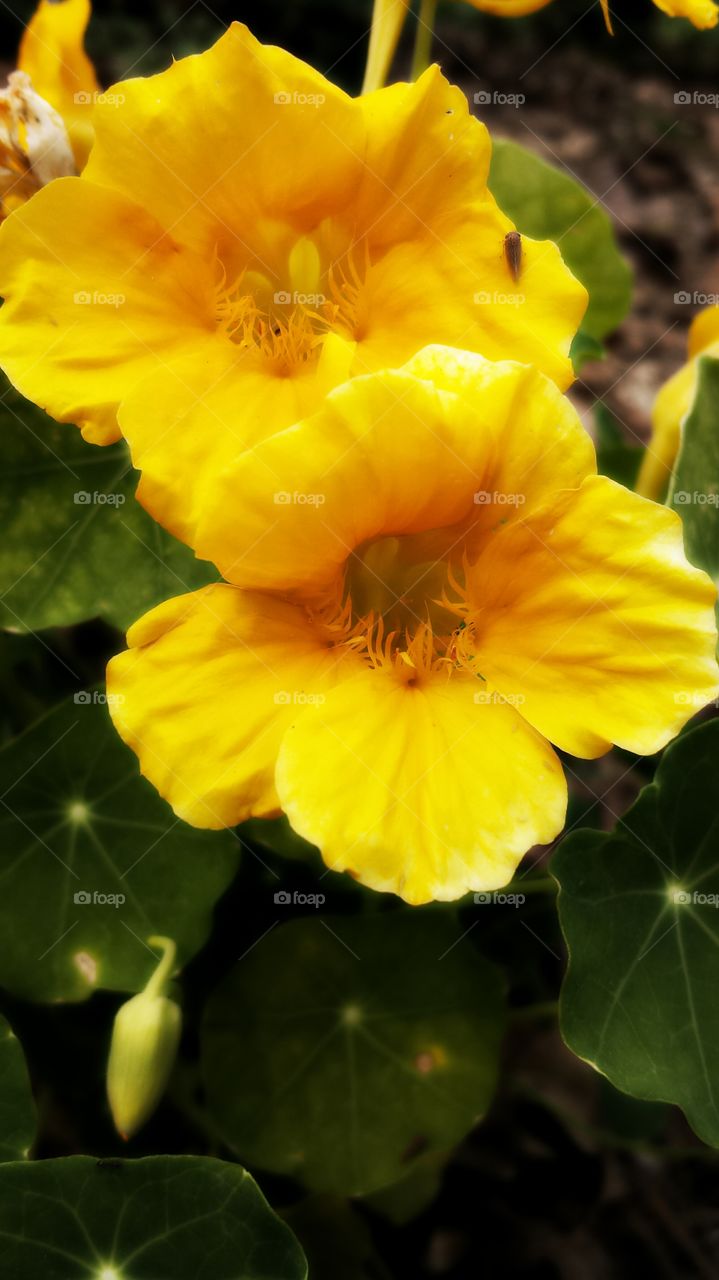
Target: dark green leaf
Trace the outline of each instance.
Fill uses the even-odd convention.
[[[402,1226],[427,1209],[439,1192],[447,1163],[451,1157],[452,1151],[432,1151],[415,1157],[404,1179],[374,1193],[365,1200],[369,1207],[396,1225]]]
[[[515,223],[520,232],[534,239],[551,239],[557,243],[568,266],[589,291],[589,305],[582,323],[582,333],[599,342],[619,325],[629,309],[632,285],[631,271],[618,250],[611,222],[601,204],[571,176],[556,169],[516,143],[506,140],[494,140],[489,185],[500,207]]]
[[[604,475],[632,489],[635,484],[643,451],[642,447],[630,445],[604,403],[598,402],[595,407],[597,465],[599,473]]]
[[[68,625],[99,615],[123,629],[160,601],[199,587],[216,578],[214,569],[167,533],[146,514],[134,497],[137,481],[124,442],[102,448],[86,444],[74,426],[57,424],[7,386],[0,400],[0,524],[4,532],[0,552],[0,626],[28,630]]]
[[[368,1226],[347,1201],[338,1197],[308,1197],[283,1215],[297,1236],[307,1257],[311,1280],[394,1280],[376,1252]]]
[[[26,1158],[34,1137],[36,1125],[36,1114],[25,1059],[20,1043],[4,1018],[0,1018],[0,1161],[15,1161]]]
[[[150,934],[168,934],[176,940],[180,965],[201,948],[209,931],[212,906],[235,875],[238,845],[233,833],[198,831],[181,822],[139,773],[136,759],[115,733],[100,694],[90,692],[77,696],[88,701],[64,703],[0,751],[0,867],[3,873],[0,918],[3,946],[0,955],[0,983],[22,997],[43,1001],[84,999],[97,987],[133,992],[143,986],[156,961],[145,941]]]
[[[276,818],[250,819],[241,824],[237,830],[239,839],[278,855],[283,858],[302,861],[319,857],[318,850],[295,832],[290,825],[286,817],[283,815]]]
[[[82,1157],[0,1165],[0,1272],[13,1280],[305,1280],[307,1273],[305,1259],[289,1228],[273,1214],[251,1176],[238,1166],[207,1158],[181,1156],[108,1163]]]
[[[713,720],[681,736],[665,752],[654,780],[611,834],[582,830],[568,837],[553,858],[552,871],[560,883],[559,910],[570,958],[561,1001],[561,1027],[569,1048],[609,1078],[617,1088],[643,1099],[678,1103],[699,1135],[706,1141],[719,1146],[719,1004],[715,995],[719,986],[719,815],[716,804],[716,781],[719,768],[719,721]]]
[[[494,1089],[503,1019],[501,984],[496,971],[459,935],[455,922],[439,912],[414,910],[359,917],[308,917],[274,929],[236,965],[209,1003],[203,1033],[203,1060],[210,1107],[232,1145],[248,1163],[298,1177],[315,1190],[360,1195],[402,1179],[420,1155],[456,1144],[485,1112]]]
[[[604,359],[605,351],[603,345],[580,328],[571,343],[570,356],[575,371],[579,372],[586,363]]]
[[[669,502],[679,513],[683,521],[685,546],[688,558],[697,566],[704,569],[719,583],[719,360],[701,356],[698,362],[698,377],[696,393],[689,413],[684,423],[681,446],[671,484]]]

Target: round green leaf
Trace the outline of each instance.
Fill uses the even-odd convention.
[[[0,1016],[0,1161],[14,1161],[26,1158],[33,1141],[36,1127],[36,1113],[24,1056],[20,1043],[5,1019]]]
[[[690,1123],[705,1141],[719,1146],[719,849],[719,815],[716,804],[716,781],[719,768],[719,721],[714,720],[687,733],[668,747],[654,779],[610,835],[586,829],[569,836],[554,856],[551,870],[560,883],[559,910],[570,958],[561,999],[561,1028],[568,1046],[623,1091],[647,1100],[674,1102],[684,1110]]]
[[[181,822],[139,773],[135,756],[122,744],[96,691],[76,695],[0,750],[0,930],[4,940],[0,955],[0,984],[26,999],[45,1000],[83,1000],[97,987],[134,992],[143,986],[156,960],[145,942],[150,934],[170,935],[177,942],[179,964],[184,964],[203,944],[209,931],[212,907],[236,873],[238,844],[232,832],[197,831]]]
[[[502,986],[497,972],[460,938],[454,920],[432,910],[383,913],[372,917],[307,917],[273,930],[237,964],[209,1002],[203,1029],[203,1065],[209,1104],[227,1139],[249,1164],[296,1176],[316,1191],[363,1194],[403,1178],[421,1153],[440,1150],[458,1142],[485,1112],[494,1090],[503,1020]]]
[[[573,178],[548,164],[518,144],[507,140],[494,140],[489,182],[490,188],[502,210],[514,221],[520,232],[534,239],[550,239],[557,243],[569,268],[588,290],[590,300],[580,330],[586,337],[600,341],[618,326],[627,313],[631,300],[632,278],[630,269],[618,250],[611,221],[599,202]]]
[[[0,553],[0,626],[29,630],[68,625],[99,615],[123,629],[160,601],[206,584],[217,576],[213,568],[160,528],[133,497],[137,483],[124,442],[102,448],[86,444],[74,426],[57,424],[7,385],[0,399],[0,523],[4,533]]]
[[[0,1166],[0,1272],[13,1280],[165,1280],[305,1280],[308,1271],[301,1250],[288,1227],[271,1210],[250,1175],[240,1167],[214,1159],[184,1156],[147,1158],[133,1161],[99,1161],[84,1156]]]

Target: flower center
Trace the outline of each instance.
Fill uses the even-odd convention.
[[[352,601],[354,617],[381,616],[390,631],[414,630],[420,624],[429,623],[437,634],[453,631],[458,622],[441,602],[447,583],[447,564],[442,560],[426,560],[421,558],[421,550],[409,537],[383,537],[357,549],[348,563],[346,577],[346,590]]]
[[[357,549],[347,563],[337,601],[313,612],[316,621],[324,628],[329,644],[351,647],[373,667],[391,666],[404,683],[416,683],[422,676],[441,668],[449,672],[461,666],[477,674],[473,638],[462,587],[446,559],[427,559],[427,539],[420,535],[378,538]]]
[[[328,335],[334,333],[351,342],[361,336],[364,327],[363,294],[364,279],[350,254],[338,260],[325,262],[314,238],[302,235],[292,244],[274,283],[264,271],[247,268],[234,283],[228,282],[226,271],[218,257],[215,311],[218,329],[246,352],[253,355],[271,372],[279,376],[294,376],[318,360]]]

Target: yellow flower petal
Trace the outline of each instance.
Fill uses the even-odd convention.
[[[466,0],[470,5],[478,10],[502,17],[511,18],[525,16],[547,6],[552,0]]]
[[[14,384],[60,421],[75,422],[91,442],[108,443],[119,437],[116,415],[118,402],[141,376],[189,346],[205,342],[212,312],[206,282],[196,258],[162,230],[154,219],[133,203],[76,177],[54,180],[3,224],[0,236],[5,251],[0,255],[0,291],[8,298],[0,312],[0,360]]]
[[[719,306],[715,305],[707,308],[694,317],[690,326],[688,337],[688,355],[692,358],[707,351],[713,344],[719,344]]]
[[[404,367],[403,372],[430,382],[435,387],[459,397],[475,416],[490,424],[496,444],[487,478],[488,490],[476,497],[500,499],[487,503],[503,523],[517,515],[525,517],[533,508],[551,501],[550,495],[578,487],[583,479],[596,470],[595,449],[570,400],[558,393],[552,382],[533,368],[506,362],[490,363],[471,353],[433,345],[416,354]],[[500,502],[502,496],[520,499],[516,504]]]
[[[124,81],[110,91],[124,96],[121,108],[100,102],[95,112],[96,142],[85,174],[89,179],[134,197],[177,238],[210,258],[217,252],[231,275],[246,266],[248,255],[256,257],[260,269],[272,276],[278,252],[291,245],[289,222],[296,237],[345,205],[362,172],[355,151],[361,154],[362,124],[354,101],[308,65],[279,48],[261,45],[242,24],[235,23],[204,53],[179,59],[160,75]]]
[[[206,486],[256,440],[296,422],[314,409],[319,395],[344,380],[341,369],[348,370],[353,358],[353,346],[332,335],[324,345],[328,347],[327,362],[332,364],[325,378],[323,359],[319,370],[303,378],[275,378],[250,360],[239,357],[232,342],[221,343],[213,338],[175,360],[164,361],[161,368],[155,367],[123,400],[119,414],[120,426],[130,446],[134,463],[142,472],[137,497],[163,526],[182,540],[191,541],[207,503]],[[242,400],[244,418],[238,422],[238,395]]]
[[[529,846],[550,841],[561,831],[566,808],[566,786],[560,765],[552,749],[507,704],[477,700],[478,682],[467,676],[449,680],[445,673],[415,687],[399,682],[393,673],[366,669],[351,680],[336,684],[322,705],[311,708],[286,731],[277,766],[277,787],[282,805],[296,831],[321,848],[325,861],[333,870],[348,870],[370,888],[395,892],[411,903],[457,898],[469,890],[492,890],[506,883]]]
[[[381,534],[405,535],[447,529],[444,545],[462,555],[472,527],[476,535],[566,488],[576,486],[594,467],[594,449],[574,410],[552,383],[534,370],[510,362],[492,363],[472,354],[431,347],[412,361],[407,370],[354,379],[329,395],[322,409],[309,420],[263,441],[228,468],[208,493],[207,513],[195,541],[200,555],[215,562],[225,577],[239,585],[275,589],[321,589],[359,545]]]
[[[567,388],[574,376],[569,356],[570,341],[584,313],[586,296],[565,268],[556,244],[523,238],[522,273],[517,284],[510,278],[503,250],[504,238],[513,225],[488,198],[464,221],[445,228],[441,236],[428,235],[418,244],[413,242],[398,244],[366,272],[365,311],[354,372],[361,373],[402,364],[429,341],[477,352],[497,361],[510,356],[543,370],[560,388]]]
[[[652,0],[662,12],[671,17],[687,18],[695,27],[702,29],[714,28],[719,20],[719,9],[713,0]]]
[[[84,51],[84,36],[91,14],[90,0],[42,0],[24,31],[18,54],[18,68],[30,76],[35,91],[48,101],[62,117],[68,130],[78,169],[82,169],[90,149],[93,134],[90,114],[99,85],[91,62]]]
[[[209,828],[229,827],[251,816],[264,816],[279,808],[274,783],[275,760],[283,733],[312,700],[323,695],[341,659],[351,667],[354,655],[330,653],[300,610],[277,598],[243,593],[221,584],[163,603],[134,625],[128,634],[129,650],[113,659],[108,668],[108,702],[117,731],[139,757],[142,771],[181,818],[193,825]]]
[[[636,487],[638,492],[644,496],[660,500],[666,493],[680,444],[681,424],[693,403],[697,382],[697,357],[703,354],[719,358],[719,306],[711,306],[697,315],[690,326],[688,342],[689,360],[659,391],[652,410],[652,435],[642,460]]]
[[[716,661],[715,588],[706,574],[689,566],[684,555],[681,522],[676,513],[641,498],[604,477],[593,476],[560,504],[550,503],[545,512],[500,530],[487,545],[468,576],[468,598],[480,611],[476,627],[477,660],[483,675],[506,696],[521,698],[520,713],[553,743],[577,756],[598,756],[613,743],[640,754],[651,754],[664,746],[693,714],[719,692]]]

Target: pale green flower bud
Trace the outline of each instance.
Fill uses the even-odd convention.
[[[165,990],[175,964],[176,948],[172,940],[161,937],[150,937],[147,942],[162,949],[164,954],[144,990],[121,1006],[115,1017],[107,1073],[107,1093],[115,1127],[123,1138],[128,1139],[141,1128],[156,1108],[164,1091],[173,1066],[181,1034],[182,1018],[180,1007],[165,995]]]

